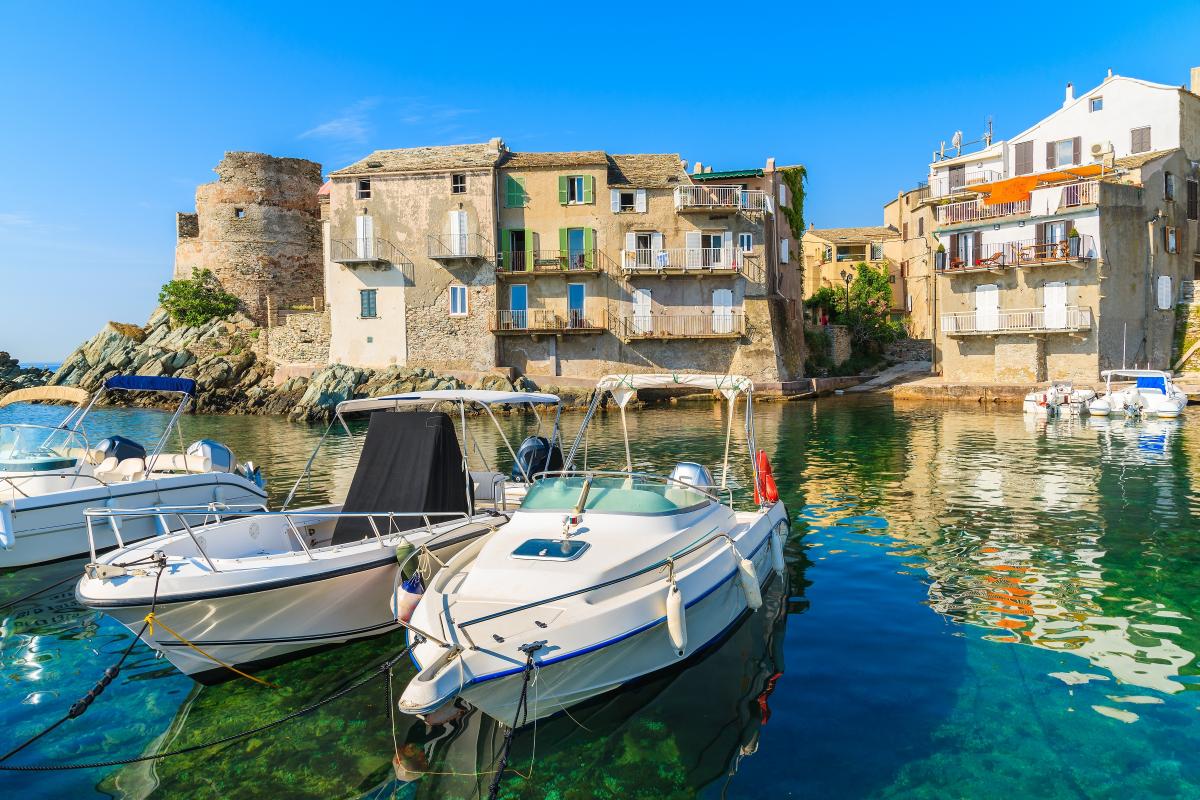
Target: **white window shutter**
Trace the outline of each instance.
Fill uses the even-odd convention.
[[[786,264],[790,262],[790,241],[786,238],[780,239],[780,246],[779,259],[781,264]]]
[[[653,232],[651,235],[651,245],[653,250],[658,251],[663,249],[663,235],[658,232]]]
[[[1163,275],[1158,277],[1157,286],[1157,302],[1159,310],[1168,310],[1173,307],[1172,285],[1171,276]]]
[[[690,249],[697,249],[701,247],[701,231],[687,231],[685,234],[685,246]]]
[[[636,232],[627,232],[625,235],[625,249],[631,253],[636,250]]]
[[[647,190],[643,189],[637,189],[635,192],[635,210],[639,213],[646,213],[647,209]]]
[[[616,189],[610,189],[610,201],[611,211],[617,214],[620,210],[620,190]]]
[[[786,185],[781,183],[779,187],[779,203],[781,207],[786,207],[788,204],[788,198],[787,194],[788,190]]]

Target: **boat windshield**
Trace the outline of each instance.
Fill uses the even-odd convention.
[[[666,483],[643,476],[599,476],[593,478],[584,511],[590,512],[641,515],[658,515],[679,513],[710,503],[711,499],[703,492],[678,483]],[[530,487],[521,507],[521,511],[544,511],[569,512],[575,509],[586,478],[582,475],[547,478],[538,480]]]
[[[57,428],[20,424],[0,425],[0,471],[25,471],[69,468],[76,465],[76,456],[84,446],[77,433]]]

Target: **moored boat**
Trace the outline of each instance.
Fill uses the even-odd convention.
[[[1189,401],[1187,395],[1176,387],[1168,373],[1157,370],[1122,370],[1107,370],[1101,373],[1105,381],[1105,393],[1088,403],[1088,413],[1097,416],[1153,416],[1171,418],[1180,416]],[[1114,388],[1114,382],[1123,383],[1132,379],[1133,385],[1125,385]]]
[[[1089,388],[1075,388],[1071,382],[1063,381],[1056,381],[1046,388],[1033,391],[1026,395],[1023,402],[1023,412],[1042,416],[1060,416],[1066,414],[1077,416],[1087,411],[1087,404],[1095,398],[1096,392]]]
[[[783,569],[783,545],[788,526],[786,511],[775,490],[765,455],[755,449],[751,381],[737,376],[687,375],[627,375],[602,378],[563,470],[536,475],[523,503],[507,525],[462,551],[437,572],[408,624],[418,672],[401,695],[400,709],[412,714],[438,716],[457,703],[467,703],[510,725],[522,705],[523,683],[537,669],[537,709],[525,708],[529,719],[548,715],[690,657],[761,605],[761,585]],[[724,458],[718,481],[700,463],[680,462],[668,476],[635,471],[625,420],[626,406],[639,389],[690,388],[721,392],[729,403]],[[574,467],[592,418],[607,395],[612,396],[621,412],[626,457],[623,471]],[[729,458],[737,400],[745,396],[745,435],[756,502],[752,510],[735,510]]]

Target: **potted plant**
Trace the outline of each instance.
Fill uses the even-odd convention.
[[[946,250],[944,244],[939,243],[939,244],[935,253],[935,269],[940,271],[946,269]]]
[[[1076,228],[1072,226],[1068,232],[1068,249],[1070,257],[1079,257],[1081,246],[1081,238],[1080,234]]]

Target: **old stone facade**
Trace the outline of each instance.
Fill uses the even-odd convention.
[[[765,382],[786,381],[801,375],[803,337],[788,288],[800,282],[781,279],[773,194],[780,181],[773,167],[736,173],[766,185],[762,190],[722,173],[688,173],[678,154],[611,155],[604,152],[514,153],[495,139],[485,144],[381,151],[331,175],[325,241],[327,294],[332,323],[331,356],[335,362],[374,367],[395,365],[474,370],[510,368],[534,377],[594,378],[611,371],[681,370],[744,373]]]
[[[228,152],[215,169],[219,179],[196,188],[196,212],[177,214],[177,241],[174,270],[175,278],[189,278],[195,268],[211,270],[226,290],[239,298],[246,314],[261,326],[267,322],[268,295],[277,308],[311,304],[324,295],[321,233],[317,193],[321,186],[321,165],[303,159],[279,158],[260,153]]]
[[[267,355],[274,364],[292,367],[304,366],[319,367],[329,363],[330,334],[330,320],[327,312],[280,312],[276,318],[274,325],[266,330],[268,344]]]

